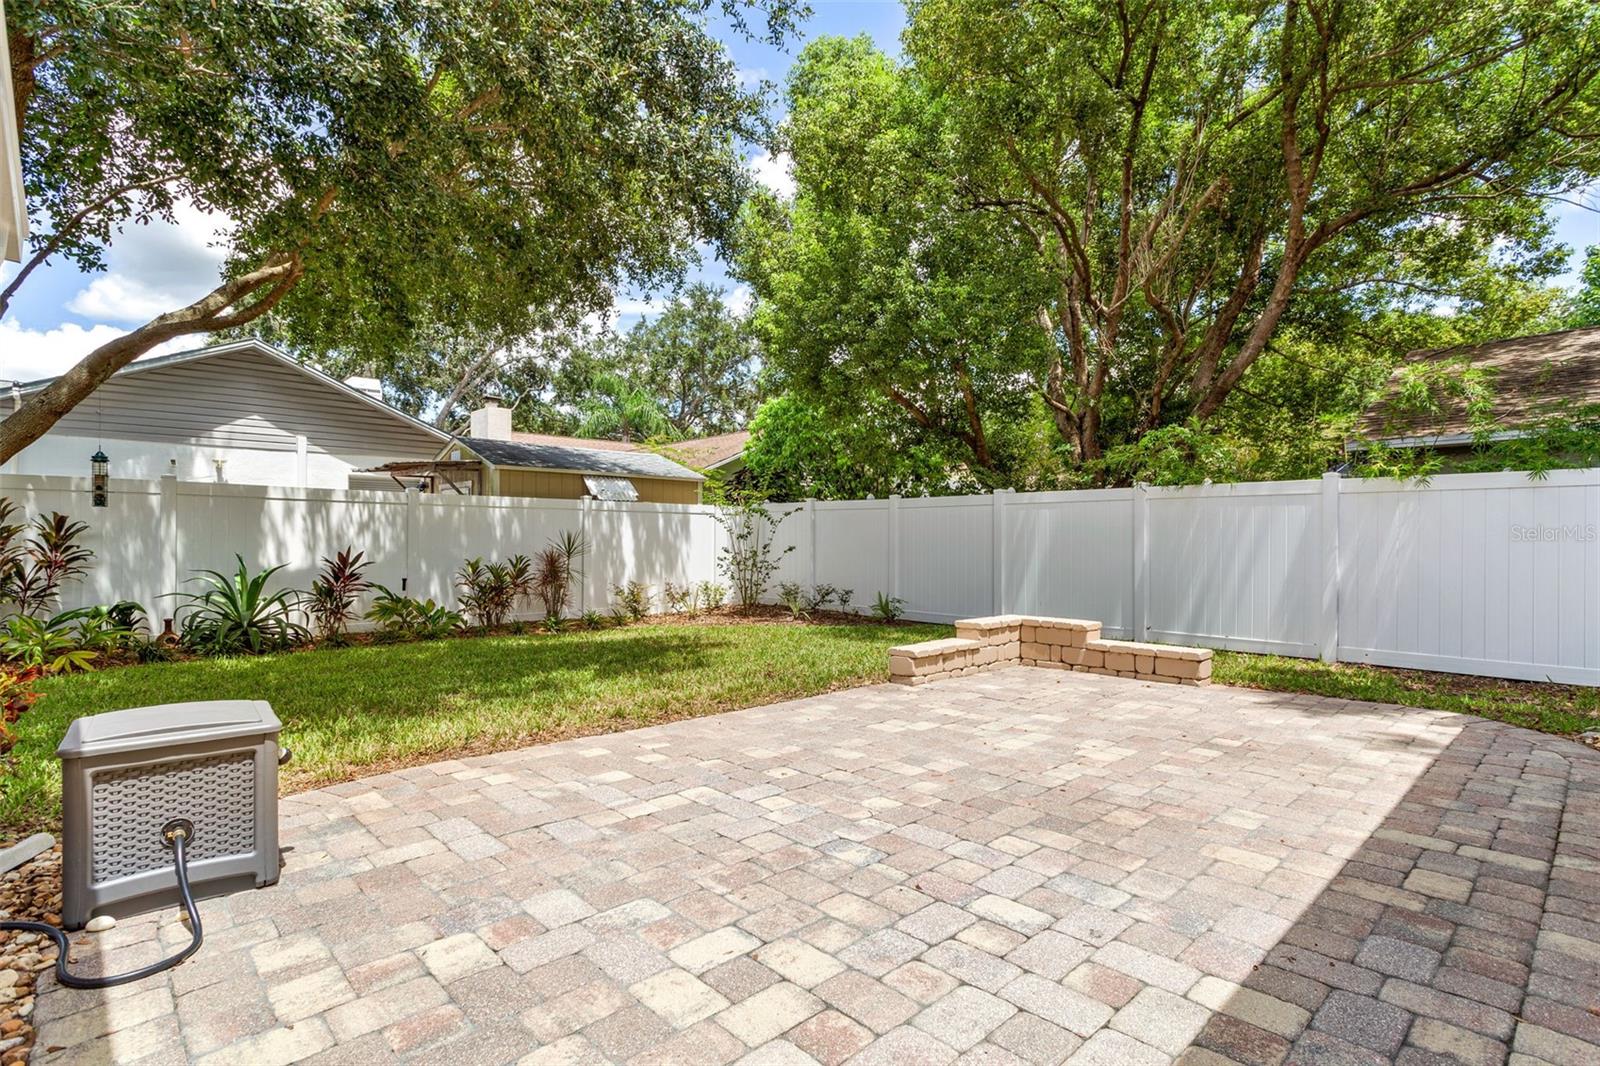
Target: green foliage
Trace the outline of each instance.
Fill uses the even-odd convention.
[[[16,504],[0,496],[0,608],[9,607],[24,615],[35,615],[57,603],[63,583],[81,578],[92,560],[93,552],[78,542],[89,527],[86,522],[76,521],[58,512],[37,515],[27,523],[11,521],[17,513]]]
[[[718,611],[725,605],[727,597],[727,587],[718,582],[706,580],[697,584],[696,597],[700,605],[707,611]]]
[[[365,570],[373,564],[360,552],[355,552],[348,546],[333,556],[323,558],[319,575],[313,582],[305,607],[313,620],[319,639],[334,642],[342,640],[348,623],[356,617],[356,605],[359,597],[373,587],[363,575]]]
[[[1600,326],[1600,246],[1592,245],[1585,249],[1579,277],[1579,286],[1567,311],[1565,325],[1575,328]]]
[[[12,750],[17,740],[16,734],[12,728],[37,698],[36,685],[42,675],[42,671],[35,667],[21,667],[8,663],[0,663],[0,756],[4,756]]]
[[[582,615],[581,622],[584,628],[590,630],[598,630],[604,627],[604,618],[599,612],[592,610],[588,610]]]
[[[81,646],[73,626],[75,612],[67,612],[47,619],[24,615],[12,616],[5,624],[0,652],[7,662],[25,668],[35,668],[45,675],[93,670],[97,652]]]
[[[791,619],[798,619],[809,615],[808,599],[801,585],[796,582],[781,582],[778,593],[780,602],[791,612]]]
[[[712,15],[743,31],[748,15],[775,44],[792,32],[798,11],[786,0],[672,0],[640,5],[574,0],[557,8],[525,0],[486,5],[464,0],[222,4],[192,0],[132,7],[75,0],[16,0],[7,6],[25,184],[36,217],[53,221],[33,233],[33,247],[93,273],[125,225],[171,215],[185,201],[228,218],[226,276],[232,284],[273,271],[230,305],[194,309],[138,342],[148,348],[176,331],[205,332],[236,327],[272,308],[276,334],[300,352],[340,354],[381,367],[425,344],[427,333],[486,333],[506,341],[610,305],[616,290],[679,278],[699,242],[725,240],[747,182],[741,145],[765,135],[761,93],[747,90],[711,27]]]
[[[430,599],[423,601],[394,591],[382,585],[376,585],[378,593],[366,615],[367,619],[377,624],[380,639],[387,641],[407,639],[412,640],[433,640],[454,634],[464,627],[466,621],[461,614]]]
[[[658,404],[674,438],[722,434],[741,428],[753,414],[757,394],[756,377],[762,354],[747,319],[730,312],[722,290],[696,282],[656,317],[641,320],[621,339],[620,354],[633,379]]]
[[[532,584],[545,609],[545,619],[559,619],[564,615],[570,595],[572,581],[582,579],[583,573],[576,562],[588,552],[588,544],[580,532],[564,531],[537,555]]]
[[[793,155],[797,191],[792,203],[757,196],[745,211],[738,266],[758,297],[755,312],[775,384],[802,406],[750,453],[777,493],[862,496],[850,470],[829,469],[830,451],[903,491],[906,445],[942,449],[943,467],[982,486],[1092,483],[1149,468],[1180,480],[1213,468],[1255,476],[1305,476],[1338,459],[1341,436],[1405,350],[1527,331],[1557,311],[1546,281],[1563,267],[1546,205],[1600,173],[1600,12],[1579,0],[1512,0],[1488,10],[1424,1],[1311,10],[1298,3],[1246,10],[1222,4],[1142,0],[1113,18],[1096,5],[1017,5],[994,0],[918,0],[910,5],[902,62],[888,60],[863,41],[815,40],[792,69],[782,143]],[[1130,452],[1147,433],[1189,426]],[[809,446],[833,432],[845,446]]]
[[[625,584],[614,585],[612,589],[612,614],[620,622],[637,622],[649,615],[653,602],[653,596],[648,585],[638,581],[630,581]]]
[[[902,617],[904,613],[904,600],[898,597],[891,597],[879,590],[871,612],[885,623],[893,623]]]
[[[181,642],[189,649],[201,655],[259,654],[291,648],[310,639],[310,631],[294,620],[295,594],[289,589],[268,593],[267,584],[282,565],[253,574],[241,556],[236,554],[237,568],[231,575],[203,568],[194,579],[204,586],[201,591],[176,593],[183,602],[177,610]]]
[[[480,628],[491,629],[503,626],[515,606],[519,592],[518,576],[511,564],[494,562],[486,563],[479,557],[466,559],[455,575],[455,582],[463,614]]]
[[[694,585],[682,585],[668,580],[663,587],[663,604],[667,612],[673,614],[694,613],[697,604]]]
[[[752,497],[744,497],[718,509],[716,519],[727,535],[727,543],[720,548],[717,563],[719,572],[731,584],[734,601],[742,610],[747,611],[759,604],[781,564],[781,558],[795,549],[795,545],[786,546],[782,551],[774,552],[772,540],[782,522],[794,509],[775,514],[761,501]]]

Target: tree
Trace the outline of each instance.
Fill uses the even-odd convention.
[[[1042,377],[1051,349],[1032,319],[1046,292],[1031,250],[1021,246],[1006,219],[959,208],[942,116],[916,80],[874,49],[868,39],[823,38],[807,47],[790,75],[784,140],[793,157],[798,194],[789,206],[767,196],[747,205],[738,266],[757,294],[756,320],[770,370],[781,386],[845,426],[886,400],[914,427],[913,435],[940,445],[987,482],[1005,481],[1008,464],[993,442],[994,424],[1019,419],[1027,406],[1030,380]]]
[[[658,399],[676,437],[715,435],[740,429],[754,412],[760,349],[746,320],[728,310],[722,290],[697,282],[656,317],[640,321],[624,337],[620,354],[627,376],[644,391]]]
[[[0,424],[0,461],[12,457],[126,363],[172,337],[237,328],[275,309],[288,342],[309,355],[333,350],[378,362],[425,325],[463,336],[471,328],[511,338],[606,305],[620,285],[675,278],[698,240],[723,240],[746,185],[739,144],[761,133],[759,98],[741,90],[735,70],[703,18],[715,8],[740,27],[752,11],[775,42],[793,26],[790,0],[658,0],[622,5],[583,0],[553,6],[518,0],[487,6],[463,0],[218,4],[203,0],[113,6],[84,0],[15,0],[8,13],[12,74],[29,202],[42,219],[29,259],[0,297],[0,310],[41,263],[57,255],[93,271],[122,225],[165,215],[182,199],[231,220],[227,264],[215,290],[97,349]]]
[[[1585,251],[1580,273],[1578,290],[1573,296],[1565,324],[1572,328],[1600,326],[1600,246],[1590,245]]]
[[[798,188],[792,209],[771,208],[745,227],[760,320],[774,326],[768,353],[808,395],[826,396],[829,382],[916,382],[929,403],[906,415],[932,432],[959,433],[956,398],[1008,407],[1011,389],[1033,390],[1047,405],[1073,466],[1090,469],[1107,451],[1169,424],[1226,430],[1254,367],[1295,346],[1326,345],[1395,313],[1488,299],[1484,287],[1534,284],[1557,270],[1546,203],[1589,181],[1600,165],[1600,14],[1588,3],[1307,2],[1245,7],[1217,0],[1012,3],[1001,0],[918,0],[910,5],[903,67],[878,58],[878,71],[837,44],[830,64],[801,62],[790,84],[792,115],[786,127]],[[987,365],[922,339],[940,314],[965,316],[958,337],[1013,346],[966,390],[961,371]],[[814,280],[834,262],[839,324],[802,308],[825,294]],[[891,339],[906,303],[877,296],[901,277],[900,295],[926,297],[898,345]],[[991,276],[1032,301],[1024,315],[982,286]],[[787,319],[824,327],[814,342],[781,326]],[[1040,355],[1012,334],[1025,324],[1035,329]],[[848,61],[853,77],[823,75]],[[978,308],[1003,309],[978,326]]]

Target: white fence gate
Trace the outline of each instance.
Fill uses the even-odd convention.
[[[1098,618],[1111,635],[1232,649],[1582,684],[1600,685],[1600,470],[1554,472],[1538,481],[1516,473],[1439,476],[1424,484],[1337,478],[1165,489],[1146,488],[775,505],[780,568],[775,580],[851,588],[857,609],[867,609],[878,592],[905,600],[908,617],[936,621],[1010,612]],[[464,557],[532,553],[564,529],[584,532],[591,546],[575,608],[605,609],[613,584],[637,579],[653,586],[713,579],[723,535],[711,507],[273,488],[181,482],[114,482],[108,508],[91,510],[85,479],[2,476],[0,492],[32,512],[58,510],[89,521],[96,563],[87,580],[70,590],[68,605],[132,598],[160,613],[195,568],[230,569],[237,552],[254,568],[284,563],[283,581],[305,588],[323,557],[350,543],[374,560],[373,579],[418,596],[453,601],[452,575]]]

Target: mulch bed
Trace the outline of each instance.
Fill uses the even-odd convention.
[[[36,974],[54,967],[58,949],[49,938],[35,933],[0,932],[0,1066],[26,1063],[36,1035],[31,1019],[34,1008]],[[40,921],[60,926],[61,890],[60,849],[58,845],[0,877],[0,916],[10,920]]]

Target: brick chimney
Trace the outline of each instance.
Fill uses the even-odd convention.
[[[484,399],[484,406],[470,412],[470,436],[479,439],[508,441],[512,440],[512,410],[501,405],[498,399],[487,395]]]

